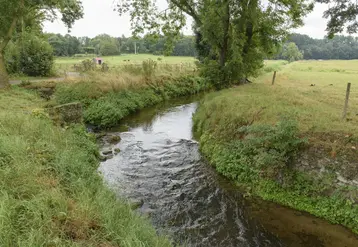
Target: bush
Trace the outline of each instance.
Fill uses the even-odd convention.
[[[32,76],[47,76],[51,74],[54,63],[53,49],[50,44],[46,41],[32,34],[24,34],[22,40],[24,40],[21,48],[20,55],[19,65],[21,72],[27,75]]]
[[[153,76],[154,76],[157,69],[157,62],[156,62],[151,59],[149,59],[144,61],[143,60],[142,65],[143,73],[144,77],[147,81],[151,80]]]

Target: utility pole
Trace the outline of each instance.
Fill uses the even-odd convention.
[[[135,54],[137,54],[137,50],[136,43],[135,41]]]

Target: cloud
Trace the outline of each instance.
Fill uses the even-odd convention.
[[[298,33],[305,34],[309,35],[310,37],[317,38],[322,38],[326,35],[326,31],[327,19],[323,18],[323,12],[329,7],[325,4],[316,4],[314,10],[305,18],[304,22],[304,26],[294,30],[293,31]]]

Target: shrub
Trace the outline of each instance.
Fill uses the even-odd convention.
[[[151,59],[150,59],[143,61],[142,64],[143,73],[144,77],[147,81],[151,80],[153,76],[154,76],[157,69],[157,62]]]
[[[31,76],[47,76],[51,74],[54,62],[53,50],[50,44],[46,41],[35,35],[26,33],[21,40],[23,40],[21,49],[20,54],[19,66],[21,71],[25,74]]]
[[[84,72],[92,71],[96,69],[96,63],[91,59],[86,59],[82,61],[81,64],[81,70]]]

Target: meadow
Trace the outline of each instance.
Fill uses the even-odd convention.
[[[358,60],[342,61],[344,60],[332,60],[328,61],[300,61],[285,65],[278,71],[274,87],[271,85],[272,79],[272,73],[266,74],[256,79],[255,82],[258,83],[232,93],[238,94],[242,93],[246,95],[245,97],[251,99],[259,94],[262,96],[255,100],[257,107],[266,106],[268,109],[263,112],[260,120],[266,122],[276,121],[279,115],[292,114],[297,118],[302,131],[351,133],[350,134],[356,135],[358,128],[358,81],[357,77],[358,73]],[[342,117],[347,85],[348,82],[352,83],[351,88],[347,118],[342,122]]]
[[[159,56],[148,54],[124,54],[117,56],[107,56],[101,57],[104,63],[108,65],[110,69],[120,68],[127,65],[141,65],[143,61],[150,59],[157,62],[159,66],[170,66],[177,65],[181,64],[187,66],[194,67],[195,57],[166,56]],[[63,57],[65,58],[58,57],[55,61],[55,66],[57,70],[62,71],[74,71],[74,64],[80,64],[83,60],[87,59],[91,59],[94,57]]]
[[[211,93],[202,100],[198,110],[194,116],[194,128],[200,143],[202,153],[218,172],[231,179],[245,190],[249,195],[253,195],[322,217],[333,223],[344,225],[358,233],[358,195],[357,188],[353,183],[342,184],[338,177],[341,176],[348,181],[358,180],[357,164],[358,158],[356,151],[358,147],[358,60],[351,61],[300,61],[288,64],[278,61],[267,61],[263,71],[269,72],[252,79],[253,83]],[[347,82],[352,83],[347,116],[343,120],[342,116],[345,100]],[[276,83],[272,85],[273,70],[277,71]]]

